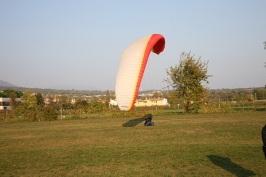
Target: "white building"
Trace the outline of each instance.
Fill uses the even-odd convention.
[[[113,106],[117,106],[117,101],[115,100],[110,99],[110,100],[109,104]]]
[[[149,98],[151,99],[147,99],[143,100],[139,99],[136,100],[134,105],[137,107],[148,106],[169,106],[169,104],[166,98]]]
[[[10,104],[11,100],[10,98],[0,98],[0,111],[7,110],[12,110],[11,103]],[[20,98],[16,98],[16,101],[21,101],[21,99]]]
[[[10,102],[10,98],[0,98],[0,111],[5,110],[11,110]]]

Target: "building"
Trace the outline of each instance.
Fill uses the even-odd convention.
[[[146,99],[144,100],[140,99],[136,99],[134,106],[138,107],[153,106],[170,106],[166,98],[149,98],[151,99]],[[115,106],[117,106],[117,101],[115,100],[110,99],[110,100],[109,104]]]
[[[117,106],[117,101],[115,100],[110,99],[110,100],[109,104],[113,106]]]
[[[12,110],[11,103],[11,99],[9,98],[0,98],[0,111],[8,110]],[[16,98],[16,101],[19,102],[22,100],[20,98]]]
[[[152,99],[147,99],[143,100],[139,99],[136,100],[134,106],[138,107],[149,106],[169,106],[168,102],[166,98],[150,98]]]
[[[0,111],[7,110],[11,110],[10,99],[11,98],[0,98]]]

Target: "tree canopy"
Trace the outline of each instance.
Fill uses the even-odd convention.
[[[194,56],[189,53],[182,52],[180,58],[179,65],[172,66],[167,70],[167,74],[170,78],[164,79],[173,89],[171,95],[172,98],[176,98],[182,101],[184,106],[184,111],[188,113],[192,111],[197,113],[200,106],[204,101],[204,96],[206,89],[202,83],[208,83],[208,78],[212,76],[207,74],[208,62],[202,62],[200,57],[196,60]]]
[[[0,97],[9,98],[12,96],[15,96],[15,98],[19,98],[24,94],[20,91],[18,91],[10,89],[7,89],[3,90],[3,92],[0,92]]]

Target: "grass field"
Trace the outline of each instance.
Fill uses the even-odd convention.
[[[164,116],[154,116],[155,127],[143,127],[143,118],[110,118],[74,120],[61,120],[49,122],[0,123],[0,176],[144,176],[211,176],[236,176],[240,177],[257,176],[266,176],[266,163],[262,150],[261,129],[266,123],[266,112],[248,112],[244,113],[180,115]]]

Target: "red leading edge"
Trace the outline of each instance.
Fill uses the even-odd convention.
[[[164,50],[165,46],[165,39],[162,35],[158,34],[154,34],[152,35],[151,35],[150,39],[148,42],[144,53],[143,56],[142,62],[139,74],[136,87],[134,93],[134,97],[129,110],[131,110],[134,105],[136,98],[137,98],[138,92],[142,78],[144,73],[149,56],[151,51],[152,51],[157,54],[159,54]]]

